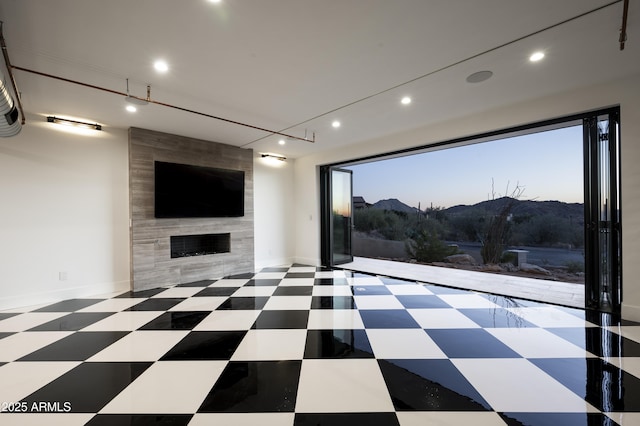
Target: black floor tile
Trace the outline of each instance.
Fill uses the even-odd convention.
[[[0,332],[0,340],[13,334],[14,334],[16,333],[6,332]]]
[[[273,296],[307,296],[311,295],[313,290],[313,286],[288,286],[284,287],[278,287],[273,294]]]
[[[410,309],[426,309],[430,308],[437,309],[442,309],[451,308],[451,306],[437,296],[431,295],[397,295],[396,297],[405,308]]]
[[[640,379],[603,360],[595,358],[586,359],[582,358],[572,358],[568,359],[532,359],[531,362],[598,409],[609,412],[635,412],[640,411]]]
[[[449,360],[433,360],[420,359],[416,360],[378,360],[385,381],[395,408],[400,411],[475,411],[492,410],[490,406]]]
[[[230,362],[225,369],[197,412],[294,412],[301,366],[301,360],[289,361]]]
[[[296,413],[294,421],[294,426],[358,426],[363,425],[370,426],[400,426],[395,413],[382,412],[380,413]]]
[[[196,331],[188,334],[161,358],[162,361],[175,360],[229,360],[246,334],[246,331]]]
[[[307,327],[309,312],[308,310],[270,310],[261,312],[252,327],[252,329],[304,329]]]
[[[521,358],[521,356],[483,329],[428,329],[426,331],[429,335],[448,357],[453,358]]]
[[[193,297],[226,297],[230,296],[238,290],[238,287],[207,287],[202,290],[194,295]]]
[[[314,285],[349,285],[348,279],[344,278],[315,278],[314,281]]]
[[[617,423],[605,415],[600,413],[499,413],[500,416],[508,426],[521,426],[525,425],[536,426],[554,426],[558,425],[567,426],[619,426]]]
[[[197,281],[191,282],[177,285],[176,287],[206,287],[216,282],[214,281],[216,280],[201,280]]]
[[[360,310],[360,314],[363,322],[366,328],[420,328],[419,324],[411,316],[406,310]]]
[[[98,412],[112,399],[148,368],[153,363],[145,362],[129,363],[125,362],[109,363],[95,363],[83,363],[38,390],[22,400],[30,406],[35,402],[44,401],[56,401],[69,402],[71,406],[71,412],[77,413]]]
[[[357,285],[352,287],[353,294],[357,296],[376,295],[390,295],[392,294],[386,286],[375,285],[371,286],[365,286]]]
[[[72,313],[40,325],[33,328],[27,331],[77,331],[114,314],[114,312],[107,312],[105,313],[102,312],[98,313]]]
[[[395,278],[385,277],[379,276],[381,277],[377,277],[386,285],[407,285],[411,284],[420,285],[415,281],[401,279]]]
[[[483,328],[514,328],[537,327],[537,326],[527,321],[520,316],[509,310],[501,308],[489,309],[459,309],[459,311]]]
[[[371,347],[367,336],[365,330],[308,330],[304,355],[305,359],[328,358],[373,358],[373,351]]]
[[[139,291],[130,291],[116,297],[117,298],[146,298],[151,297],[162,292],[166,290],[166,288],[156,288],[154,289],[145,290]]]
[[[34,312],[73,312],[87,307],[95,304],[104,300],[105,299],[70,299],[47,306],[33,311]]]
[[[231,279],[249,279],[253,278],[255,274],[253,273],[242,273],[238,274],[230,275],[224,278]]]
[[[48,345],[25,356],[17,361],[84,361],[117,341],[129,333],[125,331],[102,331],[98,332],[77,332]]]
[[[269,297],[230,297],[217,308],[217,310],[261,310],[268,301]]]
[[[185,300],[185,298],[158,298],[154,299],[148,299],[141,302],[125,310],[127,311],[165,311],[173,307],[181,302]]]
[[[286,274],[284,278],[314,278],[315,276],[315,272],[290,272]]]
[[[18,315],[18,313],[0,313],[0,321],[10,318],[14,316]]]
[[[608,356],[611,357],[640,357],[640,343],[631,340],[600,327],[574,328],[549,328],[548,331],[561,337],[597,356],[602,357]]]
[[[85,426],[167,426],[187,426],[194,415],[174,414],[169,415],[167,414],[100,414],[93,417]]]
[[[355,300],[350,296],[312,296],[311,309],[356,309]]]
[[[140,330],[191,330],[210,314],[210,311],[195,312],[183,311],[178,311],[174,312],[165,312],[142,327],[140,327]]]
[[[243,286],[278,286],[282,280],[280,279],[251,279]]]

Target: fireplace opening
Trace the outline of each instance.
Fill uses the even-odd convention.
[[[230,233],[222,234],[204,234],[196,235],[174,236],[170,236],[171,258],[175,258],[199,256],[221,253],[226,253],[230,252]]]

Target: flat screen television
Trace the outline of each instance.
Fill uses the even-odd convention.
[[[154,214],[156,218],[193,218],[216,217],[239,217],[244,216],[244,171],[232,170],[156,161],[155,166],[155,207]]]

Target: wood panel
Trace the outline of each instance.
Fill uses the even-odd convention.
[[[129,183],[131,227],[130,231],[131,255],[131,287],[135,291],[254,271],[253,155],[253,151],[223,144],[137,128],[129,128]],[[154,161],[160,161],[245,171],[245,213],[243,217],[233,218],[209,218],[155,219],[154,214]],[[185,235],[227,232],[231,234],[231,251],[227,253],[171,259],[170,254],[170,236],[175,235]]]

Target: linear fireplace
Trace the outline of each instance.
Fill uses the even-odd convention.
[[[230,233],[222,233],[220,234],[205,234],[195,235],[173,236],[170,237],[171,258],[175,258],[199,256],[221,253],[230,253]]]

